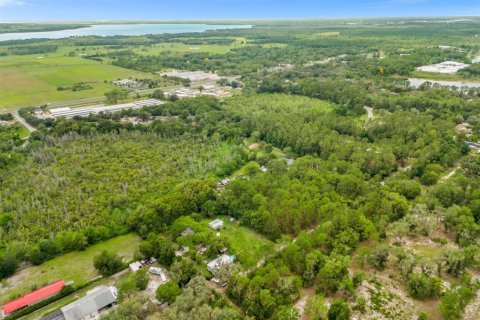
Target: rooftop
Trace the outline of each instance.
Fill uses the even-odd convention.
[[[118,292],[116,287],[110,286],[112,287],[100,287],[90,292],[84,297],[65,306],[61,309],[63,313],[66,320],[76,320],[81,319],[104,308],[113,303],[117,300],[117,296]]]
[[[458,62],[452,61],[447,61],[437,64],[423,66],[416,69],[419,71],[434,73],[449,74],[453,74],[457,72],[470,66],[470,65]]]
[[[45,299],[59,293],[61,291],[65,284],[63,280],[61,280],[56,282],[29,293],[12,301],[8,302],[3,305],[3,314],[10,314],[24,307],[28,306]]]

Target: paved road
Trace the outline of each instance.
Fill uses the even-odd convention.
[[[37,131],[36,130],[36,128],[35,128],[29,124],[26,120],[19,115],[18,110],[15,110],[11,112],[11,113],[15,119],[23,125],[31,132]]]

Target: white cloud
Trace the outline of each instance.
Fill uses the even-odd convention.
[[[19,5],[23,4],[23,1],[19,0],[0,0],[0,7],[4,7],[11,6]]]

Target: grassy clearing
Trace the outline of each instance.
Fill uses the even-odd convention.
[[[236,255],[238,260],[242,266],[247,269],[256,265],[258,261],[275,251],[275,244],[263,236],[248,228],[239,225],[235,222],[231,222],[225,217],[221,218],[225,223],[225,227],[220,232],[224,235],[226,235],[230,242],[231,252],[229,253]],[[212,219],[202,221],[203,224],[208,227],[208,224]]]
[[[13,276],[7,279],[7,283],[0,288],[0,303],[3,303],[17,296],[30,292],[33,288],[42,286],[55,281],[62,279],[67,282],[72,281],[76,284],[82,283],[91,279],[98,275],[93,266],[93,258],[103,250],[113,251],[128,260],[132,258],[134,252],[138,247],[140,240],[138,236],[134,234],[127,234],[129,235],[120,236],[92,246],[81,252],[74,252],[63,255],[47,262],[39,266],[30,267],[18,272]]]
[[[25,126],[21,125],[19,125],[19,127],[16,132],[17,132],[20,138],[23,139],[28,138],[30,136],[30,132],[29,131]]]
[[[105,92],[113,89],[114,87],[104,82],[125,78],[151,78],[152,75],[86,59],[79,57],[66,57],[58,53],[44,55],[12,56],[0,57],[0,110],[16,107],[45,104],[52,102],[74,100],[85,98],[103,96]],[[77,91],[57,91],[58,87],[62,86],[67,87],[80,82],[88,82],[93,88],[89,90]]]
[[[434,73],[419,71],[414,71],[411,73],[411,77],[425,79],[443,81],[451,81],[472,82],[476,82],[480,80],[480,77],[475,77],[465,78],[463,75],[459,74],[446,74]]]

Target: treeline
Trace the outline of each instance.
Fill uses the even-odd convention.
[[[9,48],[8,52],[13,55],[24,55],[39,54],[55,52],[58,48],[58,46],[56,45],[41,45],[35,44],[37,45],[31,45],[17,46],[9,47]]]

